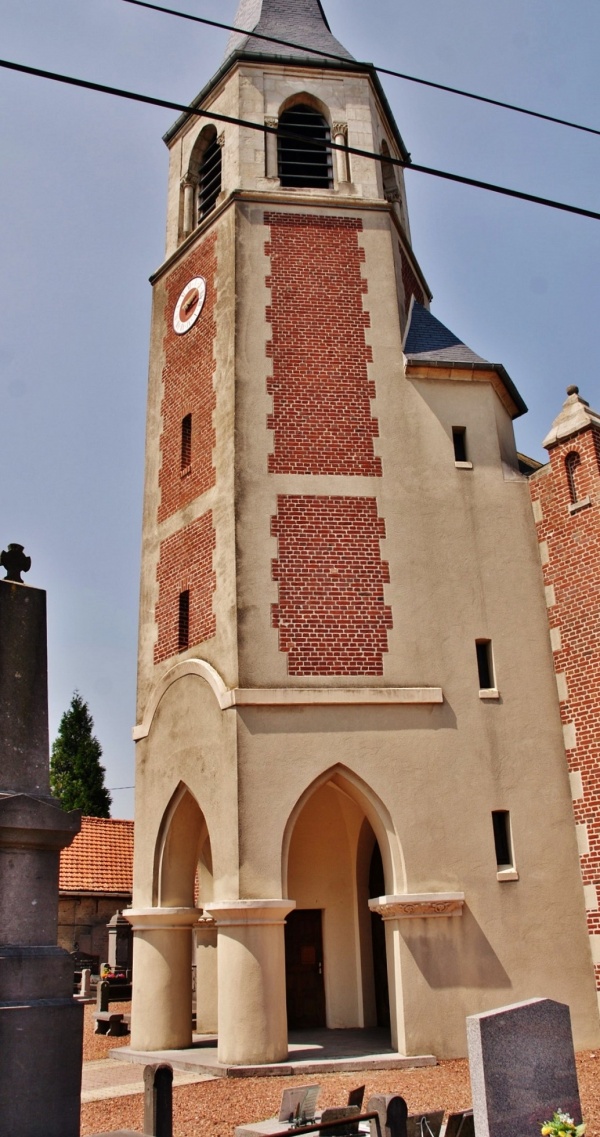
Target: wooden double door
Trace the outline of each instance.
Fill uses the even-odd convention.
[[[326,1013],[323,960],[322,909],[300,909],[292,912],[286,917],[285,936],[287,1015],[289,1029],[317,1028],[326,1026]]]

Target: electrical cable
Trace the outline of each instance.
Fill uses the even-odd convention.
[[[334,151],[340,151],[382,163],[382,155],[372,152],[328,141],[311,143],[307,138],[289,131],[217,113],[211,110],[202,110],[196,107],[154,97],[5,60],[0,60],[0,68],[9,70],[141,103],[230,124],[239,126],[266,134],[271,134]],[[385,163],[394,166],[506,196],[600,221],[600,213],[580,207],[490,183],[386,156]]]
[[[253,31],[246,31],[235,26],[197,16],[143,0],[122,0],[122,2],[226,31],[303,51],[309,54],[346,64],[347,66],[376,72],[494,106],[580,131],[600,136],[600,129],[594,128],[496,99],[491,98],[461,89],[372,64],[352,60],[337,54],[295,43],[291,41]]]

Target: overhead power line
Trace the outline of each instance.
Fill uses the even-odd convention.
[[[211,110],[202,110],[192,106],[150,96],[5,60],[0,60],[1,68],[141,103],[230,124],[257,131],[264,134],[274,134],[307,144],[310,140],[294,132],[217,113]],[[517,199],[574,214],[600,220],[600,213],[554,200],[467,177],[408,162],[386,155],[385,162],[395,166]],[[311,143],[316,147],[339,151],[381,163],[382,155],[350,146],[342,146],[328,140]]]
[[[358,68],[376,72],[494,106],[580,131],[600,136],[600,129],[595,128],[489,97],[481,95],[458,88],[379,66],[349,59],[345,56],[309,47],[284,39],[238,28],[238,27],[152,3],[147,0],[122,0],[122,2],[208,26],[291,48]]]

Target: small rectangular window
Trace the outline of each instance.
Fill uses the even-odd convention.
[[[468,461],[466,441],[466,427],[453,427],[452,432],[455,460],[457,462],[464,463]]]
[[[492,652],[492,644],[491,640],[478,640],[476,643],[476,650],[480,690],[491,690],[495,688],[495,682]]]
[[[502,810],[492,811],[492,817],[497,869],[499,871],[512,869],[514,866],[511,840],[510,823],[510,811]]]
[[[192,455],[192,416],[190,412],[183,418],[181,426],[181,467],[182,471],[186,469],[191,465]]]
[[[179,594],[178,627],[178,648],[181,652],[189,647],[189,625],[190,603],[190,594],[188,589]]]

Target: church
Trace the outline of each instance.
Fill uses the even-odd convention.
[[[600,1045],[597,998],[547,604],[528,480],[516,450],[512,423],[527,407],[503,366],[481,358],[432,315],[427,280],[413,250],[402,168],[410,160],[375,69],[355,61],[332,33],[319,0],[242,0],[222,66],[165,136],[170,159],[165,260],[154,274],[146,453],[136,738],[136,839],[131,920],[135,936],[131,1043],[134,1050],[184,1049],[192,1043],[192,963],[196,970],[196,1030],[218,1034],[218,1059],[231,1066],[285,1060],[290,1029],[386,1027],[399,1054],[456,1057],[466,1054],[465,1016],[540,995],[570,1004],[576,1047]]]

